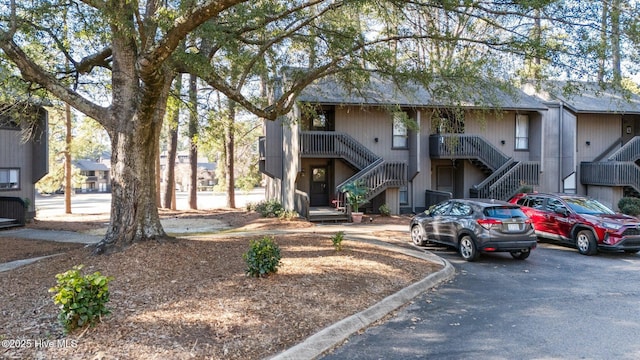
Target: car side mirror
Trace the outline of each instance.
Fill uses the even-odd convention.
[[[568,216],[569,212],[568,209],[564,208],[559,208],[555,210],[555,212],[564,216]]]

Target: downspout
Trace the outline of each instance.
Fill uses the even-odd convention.
[[[417,130],[416,145],[417,147],[416,152],[417,170],[420,171],[421,163],[420,158],[421,160],[421,141],[420,143],[421,135],[421,110],[417,110],[416,118],[417,126]],[[412,208],[412,213],[414,214],[416,213],[415,209],[416,197],[415,190],[413,185],[413,181],[410,181],[410,189],[412,198],[411,202]]]
[[[564,131],[563,133],[564,125],[564,116],[563,103],[561,100],[559,103],[559,124],[560,128],[559,145],[559,172],[558,170],[559,178],[559,192],[563,192],[564,188],[563,187],[563,159],[564,151],[563,147],[564,139]]]

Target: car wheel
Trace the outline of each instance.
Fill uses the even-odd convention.
[[[470,235],[465,235],[460,239],[459,246],[459,250],[460,254],[464,260],[469,261],[475,261],[479,255],[474,242]]]
[[[411,229],[411,238],[413,243],[418,246],[424,246],[426,243],[424,232],[421,226],[419,225],[414,225]]]
[[[593,233],[589,230],[580,230],[576,236],[576,246],[579,252],[584,255],[593,255],[597,253],[597,244]]]
[[[512,251],[510,252],[511,256],[515,259],[522,260],[524,260],[528,258],[531,252],[530,249],[525,249],[527,250]]]

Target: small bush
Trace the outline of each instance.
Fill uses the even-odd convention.
[[[255,211],[261,214],[262,217],[279,217],[284,210],[281,204],[276,200],[269,200],[267,201],[262,201],[258,203],[253,206]]]
[[[640,215],[640,199],[632,197],[622,197],[618,203],[618,207],[622,213],[633,216],[637,216]]]
[[[284,210],[278,215],[279,219],[284,220],[293,220],[298,218],[300,216],[299,215],[296,211],[290,210]]]
[[[82,276],[80,271],[84,265],[78,265],[69,270],[64,273],[56,275],[57,285],[48,291],[57,293],[53,296],[54,303],[59,305],[60,311],[58,319],[63,326],[65,333],[71,332],[75,329],[89,325],[93,326],[97,321],[101,320],[101,316],[110,314],[110,310],[105,305],[109,300],[109,296],[108,283],[114,278],[103,276],[98,272],[88,275]]]
[[[381,215],[386,216],[390,216],[391,211],[390,210],[389,206],[386,204],[382,204],[378,209]]]
[[[337,233],[332,236],[331,235],[331,240],[334,247],[336,251],[341,251],[342,249],[342,243],[344,236],[344,232],[342,231],[338,231]]]
[[[281,260],[280,248],[275,242],[273,237],[265,236],[261,239],[257,240],[251,240],[250,245],[250,249],[242,255],[246,263],[247,267],[245,271],[248,276],[259,277],[263,277],[276,272]]]

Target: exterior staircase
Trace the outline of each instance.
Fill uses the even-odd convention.
[[[307,131],[301,133],[301,155],[306,158],[340,158],[357,172],[352,176],[336,187],[336,198],[344,204],[344,194],[339,190],[347,183],[358,180],[363,181],[369,190],[366,195],[366,200],[371,200],[388,188],[404,186],[407,184],[407,164],[403,162],[392,162],[386,161],[371,151],[346,133],[327,131]]]
[[[482,137],[476,135],[454,134],[436,134],[429,137],[430,154],[431,158],[464,159],[468,160],[481,170],[488,177],[470,190],[470,196],[477,198],[489,198],[506,200],[513,196],[524,185],[539,185],[539,162],[520,162],[508,157]]]
[[[580,180],[582,184],[589,185],[612,186],[622,186],[624,189],[624,196],[640,197],[640,166],[637,165],[640,160],[640,137],[636,136],[629,141],[602,161],[584,162],[580,163]]]

